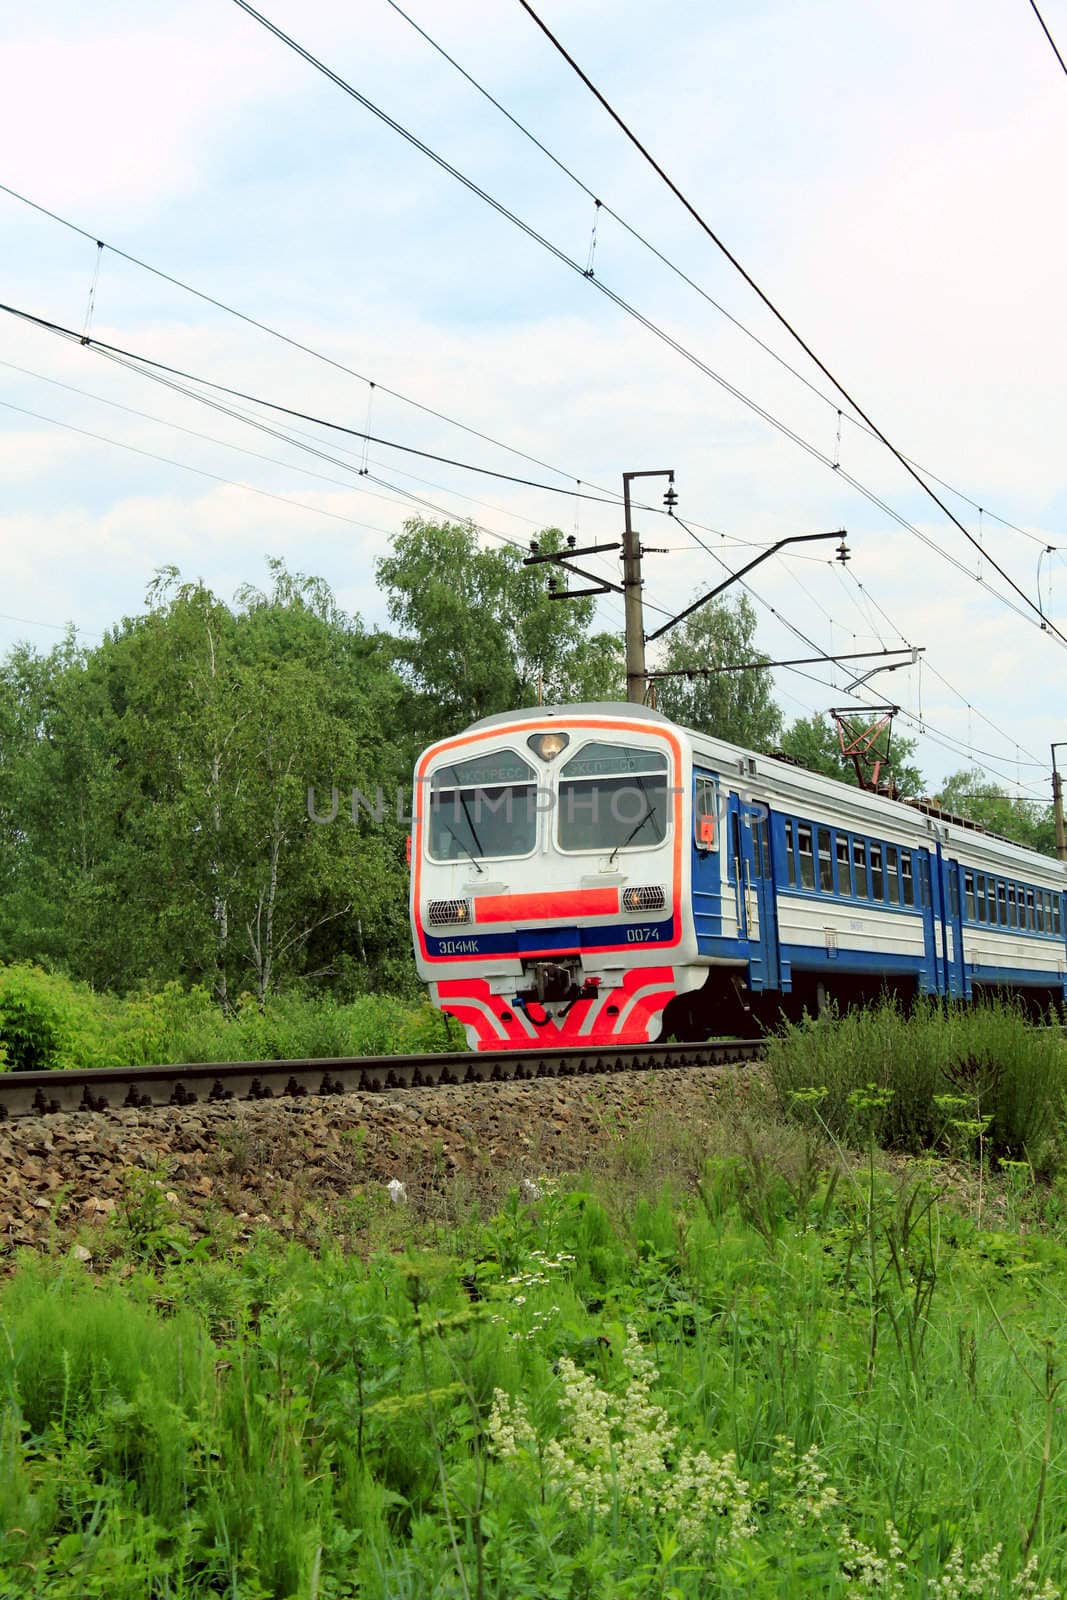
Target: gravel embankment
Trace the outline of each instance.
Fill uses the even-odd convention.
[[[450,1194],[496,1203],[511,1184],[625,1159],[628,1146],[664,1149],[690,1135],[696,1146],[722,1119],[716,1104],[727,1080],[736,1083],[754,1069],[705,1067],[502,1084],[451,1086],[328,1099],[249,1102],[200,1107],[66,1114],[0,1125],[0,1254],[10,1257],[22,1247],[55,1248],[76,1240],[81,1256],[112,1251],[129,1193],[143,1193],[147,1181],[158,1183],[166,1216],[178,1219],[194,1236],[211,1233],[242,1239],[265,1225],[312,1244],[331,1233],[350,1234],[353,1218],[389,1203],[385,1186],[394,1178],[405,1184],[408,1203],[426,1212]]]

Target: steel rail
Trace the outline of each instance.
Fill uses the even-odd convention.
[[[164,1065],[0,1073],[0,1121],[66,1112],[101,1112],[152,1107],[177,1107],[233,1101],[335,1096],[347,1093],[470,1083],[500,1082],[663,1068],[728,1064],[759,1059],[764,1050],[760,1040],[725,1039],[699,1043],[436,1054]]]

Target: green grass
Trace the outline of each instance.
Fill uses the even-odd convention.
[[[97,1280],[72,1260],[27,1261],[0,1293],[0,1384],[6,1401],[0,1451],[0,1594],[63,1600],[214,1596],[381,1600],[621,1600],[849,1596],[873,1592],[902,1597],[1031,1596],[1067,1562],[1060,1483],[1066,1248],[1053,1236],[982,1228],[947,1202],[922,1164],[895,1176],[827,1167],[815,1145],[753,1121],[748,1152],[706,1161],[687,1196],[630,1174],[626,1195],[597,1183],[509,1201],[493,1218],[428,1225],[408,1216],[409,1249],[372,1251],[365,1262],[326,1250],[319,1258],[263,1237],[244,1256],[220,1257],[174,1233]],[[1031,1559],[1034,1582],[1011,1587]]]

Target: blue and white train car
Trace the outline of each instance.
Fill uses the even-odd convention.
[[[693,1039],[736,1030],[750,1013],[764,1021],[816,1005],[828,994],[849,1001],[892,991],[969,998],[982,987],[1019,990],[1045,1002],[1067,998],[1067,867],[973,828],[688,730],[646,707],[605,703],[525,710],[487,718],[423,753],[416,770],[410,907],[417,962],[435,1003],[464,1022],[472,1048],[488,1049],[643,1042],[666,1036]]]

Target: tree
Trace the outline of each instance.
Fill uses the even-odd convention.
[[[656,686],[656,706],[677,722],[733,743],[759,750],[769,749],[778,741],[782,714],[773,699],[769,675],[762,670],[658,679]],[[743,594],[734,605],[718,600],[709,602],[665,635],[665,648],[657,669],[670,672],[769,659],[755,648],[756,615],[750,601]]]
[[[1038,852],[1054,857],[1056,853],[1054,816],[1051,804],[1038,806],[1013,796],[1002,787],[985,777],[978,768],[958,771],[945,779],[936,797],[936,803],[945,811],[964,818]]]
[[[386,594],[390,619],[402,631],[391,642],[394,661],[416,697],[416,713],[426,740],[440,737],[486,715],[537,703],[539,693],[545,704],[619,697],[622,693],[621,647],[614,635],[590,633],[595,607],[592,598],[562,603],[548,598],[544,567],[523,568],[521,552],[510,548],[482,548],[473,525],[435,524],[416,518],[394,539],[392,554],[378,561],[377,577]],[[543,550],[561,548],[563,535],[551,528],[538,537]]]
[[[15,723],[15,757],[0,764],[0,868],[9,881],[0,911],[0,953],[61,960],[75,975],[112,988],[173,976],[208,983],[224,1005],[245,987],[262,999],[282,980],[328,972],[351,950],[369,951],[372,960],[393,958],[408,945],[403,834],[392,799],[410,785],[410,763],[396,739],[405,694],[377,640],[338,610],[326,586],[274,566],[271,593],[244,589],[236,609],[169,568],[153,583],[145,616],[125,621],[91,651],[68,642],[46,656],[18,650],[2,665],[0,716]],[[379,824],[350,820],[347,797],[353,787],[389,798]],[[308,788],[346,793],[346,805],[328,827],[309,816]]]
[[[842,756],[838,732],[832,719],[825,714],[815,713],[809,718],[797,718],[783,733],[780,745],[782,751],[795,759],[806,769],[855,785],[857,780],[854,764]],[[890,746],[892,779],[902,795],[914,796],[924,792],[924,779],[912,760],[918,742],[894,733]]]

